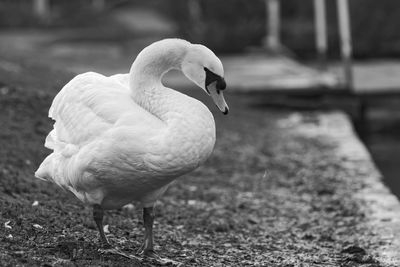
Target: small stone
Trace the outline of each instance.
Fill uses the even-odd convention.
[[[188,186],[188,188],[187,189],[192,192],[198,191],[197,190],[197,186]]]
[[[10,221],[8,221],[4,223],[4,227],[7,229],[11,229],[13,228],[9,225],[10,223]]]
[[[130,203],[131,204],[127,204],[122,207],[123,210],[128,211],[134,211],[135,207],[134,205]]]
[[[188,200],[188,205],[192,206],[196,205],[197,201],[195,200]]]
[[[37,224],[33,224],[33,227],[37,229],[43,229],[43,227],[41,225]]]
[[[249,215],[248,220],[249,223],[254,224],[258,224],[260,221],[258,218],[252,215]]]

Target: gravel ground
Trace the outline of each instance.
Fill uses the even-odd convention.
[[[346,152],[325,126],[326,121],[340,121],[343,116],[337,113],[301,112],[254,108],[249,104],[251,99],[244,96],[230,95],[226,93],[232,111],[228,117],[215,112],[217,127],[217,143],[213,155],[202,167],[176,181],[157,205],[155,230],[157,249],[161,255],[184,263],[185,266],[397,266],[381,260],[379,251],[392,240],[376,233],[368,218],[370,210],[360,196],[368,186],[365,177],[379,175],[369,161],[344,157]],[[33,172],[48,152],[43,146],[44,139],[52,124],[46,115],[52,99],[61,86],[73,76],[68,73],[59,72],[40,66],[14,64],[14,68],[4,67],[6,61],[1,61],[0,74],[0,182],[0,266],[152,266],[152,262],[130,260],[117,256],[98,253],[98,237],[89,207],[85,207],[70,194],[53,185],[34,178]],[[109,227],[109,240],[125,252],[134,254],[144,236],[139,209],[133,208],[107,212],[105,222]],[[215,111],[209,100],[197,90],[189,93],[203,100]]]

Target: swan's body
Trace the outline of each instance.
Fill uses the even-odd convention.
[[[196,168],[210,156],[215,142],[215,123],[212,115],[206,106],[197,100],[162,85],[161,78],[170,68],[180,69],[193,81],[200,86],[204,84],[205,74],[198,74],[196,59],[202,61],[206,56],[211,58],[211,64],[199,62],[208,72],[210,68],[222,79],[223,73],[222,65],[212,52],[203,46],[193,45],[185,41],[176,39],[168,39],[153,44],[142,51],[133,64],[129,74],[120,74],[108,77],[92,72],[81,74],[72,79],[55,98],[48,114],[55,121],[54,128],[47,136],[45,146],[54,151],[43,162],[35,174],[39,178],[53,181],[60,186],[72,192],[83,202],[104,209],[115,209],[133,201],[141,201],[145,207],[152,207],[157,199],[174,179]],[[215,82],[211,95],[220,109],[226,112],[227,108],[219,89],[215,89]],[[206,90],[210,92],[206,82]]]
[[[215,125],[212,114],[201,102],[173,90],[165,88],[160,88],[160,93],[148,99],[149,105],[155,106],[154,115],[139,105],[132,99],[128,84],[124,76],[115,76],[107,77],[94,73],[85,73],[78,76],[68,83],[56,97],[50,110],[50,117],[56,120],[53,131],[49,135],[46,141],[46,146],[54,151],[44,162],[44,178],[49,178],[59,185],[71,191],[81,200],[89,204],[99,204],[105,209],[115,209],[133,201],[140,201],[147,205],[152,205],[157,198],[157,193],[175,178],[199,166],[211,154],[215,140]],[[161,83],[154,86],[162,87]]]

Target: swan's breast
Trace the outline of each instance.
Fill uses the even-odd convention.
[[[168,172],[176,173],[176,175],[181,175],[190,171],[196,168],[206,160],[211,154],[213,150],[216,138],[215,133],[215,123],[212,114],[204,104],[194,99],[193,98],[183,111],[171,113],[168,120],[168,128],[165,132],[163,139],[160,143],[162,147],[157,154],[152,154],[149,160],[164,170]]]

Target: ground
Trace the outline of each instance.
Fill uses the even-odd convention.
[[[230,114],[223,117],[201,90],[184,91],[206,103],[215,116],[217,127],[217,141],[214,153],[206,163],[195,171],[178,179],[160,200],[156,207],[156,248],[161,255],[182,262],[187,266],[397,266],[381,256],[383,250],[389,251],[396,238],[387,225],[396,221],[392,215],[377,218],[375,224],[371,222],[372,207],[365,192],[374,188],[373,184],[379,184],[379,174],[368,157],[352,158],[354,151],[346,150],[355,144],[361,146],[344,115],[339,112],[300,111],[267,107],[251,96],[233,94],[229,87],[225,95],[230,107]],[[150,261],[132,261],[119,256],[103,255],[98,250],[98,236],[89,206],[85,208],[74,196],[52,184],[34,178],[33,173],[49,151],[43,147],[44,140],[52,125],[47,113],[54,96],[73,75],[88,68],[107,73],[126,71],[138,50],[151,40],[138,40],[130,36],[106,36],[111,31],[95,30],[77,32],[71,39],[71,32],[47,31],[43,34],[32,32],[2,34],[0,47],[0,266],[152,266]],[[106,212],[105,222],[108,226],[110,242],[127,253],[134,254],[143,239],[143,228],[140,208],[134,207]],[[347,135],[341,140],[337,139],[344,131]],[[383,194],[388,194],[387,189],[382,189]]]
[[[217,143],[213,155],[202,167],[176,181],[156,206],[156,248],[162,255],[181,262],[188,266],[396,266],[380,260],[379,252],[390,240],[378,235],[368,220],[369,211],[356,195],[367,187],[364,177],[379,175],[371,164],[347,159],[337,152],[338,143],[327,134],[316,134],[307,130],[324,126],[326,118],[344,118],[338,113],[298,112],[252,106],[252,98],[226,93],[231,112],[228,116],[221,115],[199,89],[188,93],[204,101],[214,113],[217,126]],[[149,261],[132,261],[119,256],[103,255],[98,251],[98,237],[89,207],[85,207],[70,194],[52,184],[34,178],[33,174],[42,159],[50,152],[43,147],[44,138],[53,125],[46,115],[52,99],[61,86],[71,78],[73,74],[41,66],[1,61],[0,78],[0,119],[2,130],[0,134],[0,266],[88,266],[152,266]],[[105,222],[109,227],[109,237],[112,243],[125,252],[134,254],[143,239],[143,228],[138,207],[107,212]]]

